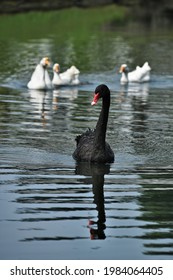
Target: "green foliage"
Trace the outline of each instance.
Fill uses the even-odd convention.
[[[57,37],[66,37],[72,34],[74,38],[85,38],[89,34],[102,27],[105,23],[114,22],[123,22],[126,14],[126,8],[121,7],[117,7],[115,4],[111,6],[101,7],[100,8],[84,9],[74,8],[61,10],[50,12],[33,12],[21,14],[12,15],[1,15],[0,18],[1,22],[0,29],[0,34],[1,38],[7,38],[11,39],[14,38],[20,40],[39,38],[44,38],[51,37],[51,34],[57,33]]]

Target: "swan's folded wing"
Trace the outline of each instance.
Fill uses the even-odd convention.
[[[81,135],[78,135],[75,140],[77,144],[76,149],[73,154],[73,158],[76,160],[81,161],[89,161],[91,157],[92,152],[91,147],[93,146],[94,136],[94,131],[90,129],[89,128],[86,132]]]

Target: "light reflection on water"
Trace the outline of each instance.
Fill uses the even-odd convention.
[[[170,140],[172,136],[171,119],[172,112],[167,99],[164,109],[159,100],[159,94],[145,84],[134,88],[130,87],[122,88],[120,92],[112,92],[112,100],[107,137],[116,154],[115,164],[102,166],[83,164],[76,165],[71,156],[75,146],[74,139],[76,134],[84,131],[87,126],[94,127],[100,109],[100,105],[94,108],[89,106],[93,93],[75,89],[60,89],[53,92],[18,92],[17,107],[15,102],[16,91],[5,89],[3,101],[8,107],[8,114],[1,115],[2,124],[1,145],[0,151],[1,157],[1,242],[1,258],[45,258],[41,255],[46,252],[46,258],[73,259],[75,254],[75,258],[111,259],[124,258],[172,258],[172,156],[168,157],[171,153],[172,144]],[[171,94],[168,89],[165,94],[171,101]],[[97,245],[88,242],[97,238]],[[95,245],[98,249],[94,250]]]
[[[0,119],[1,123],[0,144],[0,156],[1,160],[0,179],[0,221],[1,225],[0,236],[0,259],[137,259],[171,259],[173,254],[172,230],[173,226],[172,218],[173,164],[172,92],[173,84],[171,69],[165,73],[165,62],[156,67],[158,61],[154,55],[151,42],[148,42],[148,49],[144,53],[152,66],[152,80],[149,84],[121,86],[119,82],[119,75],[115,72],[122,61],[131,63],[131,68],[136,61],[136,49],[139,56],[139,45],[135,47],[125,39],[111,35],[102,40],[102,49],[97,38],[93,36],[79,58],[79,65],[84,55],[86,64],[81,64],[81,86],[70,88],[65,87],[46,92],[38,91],[30,91],[26,89],[26,83],[36,59],[40,53],[49,52],[55,54],[54,38],[22,43],[16,42],[13,47],[9,46],[6,51],[9,56],[6,66],[1,68],[1,83],[0,94]],[[102,165],[76,164],[71,155],[74,151],[76,135],[83,132],[88,127],[94,128],[100,109],[100,104],[94,108],[90,106],[95,86],[103,82],[108,84],[112,91],[110,112],[107,138],[115,153],[115,162],[110,165]],[[71,61],[71,57],[79,57],[76,48],[70,44],[65,50],[67,54],[63,67]],[[14,54],[14,48],[18,48],[18,54]],[[97,53],[96,63],[92,62]],[[16,64],[20,55],[20,63]],[[36,57],[32,56],[34,49]],[[156,41],[157,49],[160,44]]]

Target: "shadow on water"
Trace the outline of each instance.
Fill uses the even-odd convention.
[[[105,174],[109,174],[110,170],[110,165],[102,164],[82,163],[78,163],[76,166],[76,174],[84,175],[87,176],[91,176],[92,189],[94,196],[94,203],[96,204],[96,208],[98,213],[98,219],[96,222],[91,220],[89,220],[90,238],[93,239],[105,239],[106,237],[105,233],[106,225],[105,223],[106,221],[105,209],[104,204],[104,176]],[[85,179],[85,181],[87,180],[89,179]]]
[[[89,218],[87,227],[90,232],[90,239],[105,239],[106,237],[105,233],[106,227],[106,218],[104,202],[104,175],[110,173],[110,165],[104,164],[77,163],[74,172],[75,172],[74,177],[69,166],[68,184],[65,179],[65,175],[62,166],[58,172],[57,168],[51,168],[51,175],[48,167],[46,168],[43,167],[38,169],[36,167],[26,171],[27,178],[21,178],[18,185],[26,185],[25,189],[19,187],[15,192],[19,196],[15,199],[18,206],[17,215],[19,213],[21,217],[20,221],[24,224],[23,227],[25,227],[25,223],[31,223],[33,226],[31,226],[33,233],[38,231],[42,232],[44,230],[38,226],[33,227],[35,223],[55,222],[60,223],[66,220],[74,223],[83,218],[82,213],[77,217],[73,214],[80,211],[80,208],[77,201],[77,192],[81,196],[83,192],[85,201],[85,189],[88,185],[92,185],[92,191],[94,199],[89,208],[91,210],[93,202],[97,212],[97,222]],[[28,238],[28,237],[23,238],[19,241],[25,242],[38,241],[54,241],[82,239],[86,239],[87,237],[78,236],[77,234],[66,236],[57,235],[56,231],[52,230],[55,236],[41,236]],[[76,180],[76,185],[83,186],[83,190],[72,189],[71,184]],[[48,212],[52,213],[46,218]],[[30,189],[30,186],[34,186],[34,189]],[[84,213],[84,205],[81,209]],[[69,216],[66,216],[66,212],[69,212]],[[73,192],[76,193],[75,197],[73,196]],[[31,218],[26,217],[31,214]],[[67,200],[71,193],[71,197]],[[18,207],[22,204],[22,208]],[[22,218],[23,214],[26,218]],[[77,202],[75,205],[74,200]]]

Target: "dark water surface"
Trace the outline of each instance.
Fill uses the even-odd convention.
[[[173,36],[165,31],[137,30],[131,34],[126,28],[106,30],[106,29],[88,35],[87,41],[76,42],[72,35],[59,41],[57,34],[51,33],[36,39],[29,33],[27,38],[15,37],[12,42],[6,37],[1,36],[0,43],[1,52],[0,87],[0,251],[0,259],[172,259],[173,255],[173,67]],[[100,83],[106,83],[111,89],[111,105],[107,135],[107,139],[115,153],[115,162],[110,165],[102,165],[76,164],[71,155],[75,148],[75,137],[88,127],[95,128],[101,106],[90,107],[94,89]],[[29,91],[26,87],[34,66],[45,55],[50,56],[55,63],[59,56],[63,68],[75,64],[81,71],[81,86],[70,88],[66,87],[47,92],[37,91]],[[121,86],[119,82],[120,77],[117,71],[121,63],[127,62],[131,68],[148,60],[152,68],[152,79],[149,84]]]

